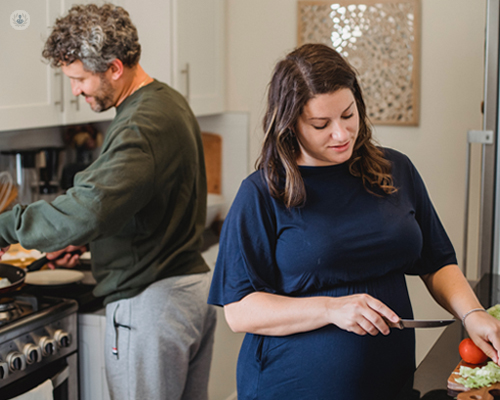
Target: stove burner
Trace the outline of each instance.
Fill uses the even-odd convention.
[[[0,311],[9,310],[15,306],[14,301],[14,299],[9,297],[3,297],[5,298],[0,298]]]
[[[20,317],[23,313],[23,309],[21,305],[15,302],[14,298],[0,298],[0,326],[5,324]]]
[[[38,298],[34,295],[19,293],[15,293],[8,297],[0,297],[0,326],[3,326],[20,318],[31,314],[40,310],[42,308]]]

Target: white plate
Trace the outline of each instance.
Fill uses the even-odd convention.
[[[36,271],[27,273],[25,280],[26,283],[32,285],[61,285],[73,283],[81,281],[84,277],[83,272],[74,270],[62,269],[57,269],[53,270],[48,270]]]

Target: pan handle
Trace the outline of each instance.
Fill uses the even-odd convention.
[[[35,261],[26,267],[26,270],[29,272],[36,271],[43,267],[48,261],[47,257],[45,256]]]
[[[52,260],[48,260],[46,256],[43,257],[35,261],[26,267],[26,271],[31,272],[36,271],[40,269],[46,264],[51,261],[54,261],[63,257],[69,253],[62,253],[62,254],[57,257],[57,258]],[[71,252],[68,254],[75,255],[77,254],[80,255],[83,253],[79,250],[76,250]]]

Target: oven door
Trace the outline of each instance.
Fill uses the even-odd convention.
[[[53,400],[78,400],[78,382],[77,359],[77,354],[76,352],[66,357],[58,360],[24,377],[1,389],[0,400],[11,399],[28,393],[35,388],[49,379],[53,382]]]

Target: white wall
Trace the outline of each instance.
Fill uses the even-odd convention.
[[[413,161],[423,176],[435,205],[455,247],[460,261],[462,255],[465,177],[466,131],[481,128],[480,106],[482,98],[485,8],[486,0],[422,0],[421,71],[421,114],[419,127],[376,127],[375,136],[382,145],[395,148],[407,154]],[[262,134],[261,122],[265,105],[266,88],[276,61],[296,46],[297,0],[227,0],[227,110],[232,111],[245,111],[250,113],[250,171],[260,150]],[[418,278],[410,278],[408,282],[416,316],[424,317],[443,316],[448,314],[439,309],[426,293]],[[440,333],[435,330],[421,331],[417,332],[417,360],[421,360]]]

